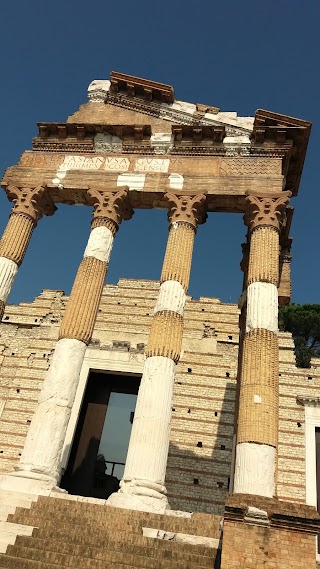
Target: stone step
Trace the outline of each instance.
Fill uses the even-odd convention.
[[[22,559],[18,559],[15,557],[7,556],[9,555],[0,554],[0,569],[57,569],[57,565],[55,564],[42,563],[32,560]]]
[[[57,569],[59,566],[55,564],[44,563],[32,560],[23,559],[19,559],[15,557],[6,556],[3,562],[0,554],[0,569]],[[108,569],[136,569],[137,566],[132,565],[132,563],[128,564],[113,562],[108,564]],[[79,569],[77,564],[73,566],[69,566],[69,569]],[[148,569],[148,566],[141,566],[137,569]]]
[[[175,515],[161,514],[157,514],[138,511],[131,511],[120,508],[116,508],[106,505],[103,500],[99,501],[97,499],[98,504],[87,503],[79,501],[69,500],[64,497],[63,499],[40,496],[36,506],[40,510],[44,509],[48,511],[55,510],[62,512],[66,511],[81,512],[81,515],[93,514],[96,518],[98,508],[101,508],[101,515],[111,515],[128,519],[134,519],[147,518],[151,520],[163,520],[165,519],[174,520],[182,524],[193,524],[210,527],[214,523],[218,525],[222,516],[213,516],[209,514],[199,513],[190,514],[189,518]]]
[[[10,505],[4,504],[1,503],[0,508],[0,521],[6,521],[9,514],[13,514],[15,512],[16,508],[14,505]]]
[[[19,506],[14,513],[8,514],[8,522],[0,522],[0,527],[5,533],[6,540],[0,542],[0,569],[54,569],[65,567],[77,569],[121,569],[207,569],[214,567],[217,550],[204,544],[176,541],[163,534],[188,534],[187,538],[198,536],[218,538],[220,517],[203,514],[196,514],[188,518],[131,511],[94,503],[40,496],[38,501],[31,504],[31,508]],[[149,535],[143,535],[143,528],[148,528]],[[167,538],[159,540],[159,535]]]
[[[0,504],[3,505],[26,508],[30,508],[33,503],[35,503],[38,497],[34,495],[17,492],[8,491],[0,490]]]
[[[128,532],[122,532],[110,533],[100,532],[98,535],[94,530],[89,534],[86,532],[81,532],[64,528],[49,531],[42,528],[35,528],[31,537],[41,540],[49,541],[58,543],[67,541],[69,544],[95,548],[107,547],[110,548],[114,547],[115,540],[122,547],[134,545],[144,547],[165,548],[168,543],[171,550],[183,551],[186,553],[197,554],[207,556],[211,555],[212,549],[201,545],[186,544],[181,544],[181,542],[148,538]]]
[[[107,530],[120,531],[126,529],[130,529],[131,532],[136,533],[140,533],[142,527],[137,523],[133,524],[129,524],[124,521],[103,520],[101,521],[92,519],[91,521],[83,520],[80,516],[76,517],[56,516],[39,516],[34,513],[29,515],[24,515],[16,514],[8,516],[8,522],[18,524],[29,526],[45,528],[58,527],[82,528],[82,530],[91,533],[92,527],[96,531],[109,531]]]
[[[114,521],[113,519],[84,519],[80,516],[74,517],[56,515],[38,516],[38,512],[35,510],[32,512],[28,512],[28,515],[21,515],[17,512],[13,515],[8,516],[8,521],[25,525],[30,525],[34,527],[40,527],[43,529],[48,529],[60,527],[60,526],[74,528],[80,527],[91,535],[93,526],[95,532],[101,531],[106,532],[109,530],[113,532],[128,530],[133,534],[142,534],[142,527],[152,527],[174,533],[185,533],[204,536],[209,533],[209,537],[214,537],[219,538],[220,532],[216,527],[216,532],[208,532],[200,531],[198,527],[195,532],[193,527],[182,528],[180,524],[169,524],[167,520],[164,520],[159,527],[159,523],[152,524],[150,520],[143,520],[140,522],[130,523],[126,519]]]
[[[35,536],[30,537],[22,536],[17,537],[15,546],[54,551],[67,554],[85,556],[98,559],[103,557],[106,552],[111,550],[115,551],[123,549],[124,541],[127,551],[128,547],[132,552],[137,552],[141,555],[145,555],[151,551],[171,551],[171,557],[176,557],[182,554],[200,557],[214,558],[216,554],[215,549],[199,545],[182,544],[179,542],[164,540],[155,540],[150,538],[138,537],[132,542],[127,539],[127,535],[119,539],[115,536],[107,537],[101,544],[96,546],[92,541],[86,543],[82,541],[80,542],[68,541],[68,536],[64,535],[64,539],[42,539]]]
[[[0,535],[0,553],[5,553],[9,544],[14,544],[16,540],[16,535],[12,533],[3,531]]]
[[[20,557],[8,554],[6,555],[0,554],[0,568],[13,569],[56,569],[59,567],[68,567],[74,569],[92,569],[121,568],[126,567],[132,569],[173,569],[188,569],[203,568],[198,564],[195,565],[193,561],[183,560],[181,562],[173,561],[169,558],[160,558],[140,557],[136,555],[128,554],[121,552],[109,552],[107,556],[102,560],[95,560],[88,558],[84,558],[74,557],[48,551],[38,551],[26,548],[23,552],[20,547]],[[209,567],[209,564],[204,567]]]
[[[3,535],[3,533],[11,533],[15,535],[31,535],[33,530],[33,527],[29,525],[24,525],[13,523],[0,521],[0,535]]]
[[[30,511],[22,508],[17,508],[16,512],[8,518],[9,521],[28,524],[27,518],[34,521],[31,525],[39,526],[39,519],[47,519],[49,514],[52,513],[57,521],[64,523],[68,522],[78,524],[80,519],[82,525],[85,524],[91,525],[93,518],[95,523],[106,527],[111,523],[113,527],[120,524],[130,525],[132,528],[142,526],[160,528],[168,531],[179,532],[218,538],[220,533],[220,518],[207,515],[204,521],[196,517],[189,519],[167,516],[168,515],[154,516],[146,513],[138,512],[142,515],[130,515],[131,512],[115,508],[100,509],[99,506],[91,513],[83,513],[75,510],[71,507],[62,511],[55,504],[53,509],[49,504],[47,508],[42,507],[37,503],[32,506]]]

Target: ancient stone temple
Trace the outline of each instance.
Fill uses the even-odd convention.
[[[316,569],[320,517],[317,512],[320,439],[320,370],[316,359],[309,370],[296,368],[291,334],[278,332],[278,304],[290,303],[290,227],[311,126],[308,122],[260,109],[250,118],[203,104],[193,104],[176,100],[171,86],[112,72],[109,80],[93,81],[88,88],[88,101],[64,123],[40,123],[31,151],[24,152],[18,164],[7,169],[1,184],[13,206],[0,246],[0,306],[2,315],[0,358],[0,568],[47,569],[64,566],[82,568],[126,567],[131,568]],[[56,211],[60,204],[80,204],[92,208],[93,216],[87,244],[69,297],[57,290],[45,290],[32,302],[4,307],[36,226]],[[243,291],[239,290],[239,306],[223,303],[213,296],[196,300],[187,294],[196,232],[221,212],[241,214],[247,229],[247,241],[242,246]],[[117,285],[104,284],[112,247],[122,223],[129,223],[134,209],[162,208],[168,211],[169,231],[159,281],[120,279]]]

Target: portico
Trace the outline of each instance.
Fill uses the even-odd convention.
[[[19,461],[14,470],[2,478],[1,487],[42,493],[59,486],[63,465],[63,449],[70,434],[70,416],[74,416],[75,399],[85,355],[93,333],[114,238],[122,221],[130,219],[134,209],[167,209],[170,228],[150,332],[145,352],[145,361],[123,479],[119,493],[112,494],[109,503],[118,507],[160,512],[169,507],[165,484],[176,367],[181,358],[186,295],[189,283],[194,239],[197,228],[207,217],[210,224],[220,212],[244,214],[248,232],[247,255],[248,261],[242,298],[241,343],[239,362],[234,492],[273,497],[276,492],[276,455],[278,431],[278,351],[277,327],[278,287],[281,287],[281,302],[288,302],[290,293],[288,244],[292,210],[288,199],[297,193],[310,127],[309,123],[259,109],[254,117],[237,117],[232,113],[220,113],[219,109],[175,101],[172,87],[113,73],[110,81],[90,85],[88,103],[64,123],[41,123],[31,151],[26,151],[17,165],[8,169],[1,183],[14,207],[0,246],[1,300],[3,307],[37,221],[44,215],[51,215],[60,204],[93,206],[92,228],[61,324],[57,343],[23,447]],[[110,123],[109,109],[118,108],[119,124]],[[127,113],[134,113],[135,120],[128,120]],[[210,259],[210,250],[202,252]]]

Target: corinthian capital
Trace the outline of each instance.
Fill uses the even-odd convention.
[[[34,188],[24,187],[19,187],[10,185],[5,189],[9,200],[13,202],[14,206],[13,209],[13,213],[25,215],[32,219],[35,225],[43,215],[50,216],[55,212],[57,208],[52,201],[45,186],[39,186]]]
[[[203,193],[191,196],[187,195],[170,193],[166,193],[164,198],[169,202],[168,219],[171,224],[178,222],[185,222],[197,229],[197,225],[205,222],[207,216],[205,206],[206,195]]]
[[[89,204],[94,206],[92,227],[100,226],[102,221],[109,222],[110,228],[115,234],[122,220],[127,220],[131,218],[133,214],[133,212],[128,199],[128,186],[121,186],[115,191],[111,191],[100,189],[89,189],[87,193]]]
[[[267,226],[272,227],[279,231],[285,220],[285,210],[291,196],[291,192],[287,191],[272,193],[264,193],[253,191],[247,192],[246,205],[246,209],[244,219],[245,223],[251,231],[261,226]]]

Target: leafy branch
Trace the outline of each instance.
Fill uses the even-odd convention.
[[[302,305],[296,304],[285,306],[279,308],[279,330],[292,333],[295,345],[295,349],[296,363],[297,367],[308,368],[311,366],[311,357],[320,357],[320,304],[306,304]]]

